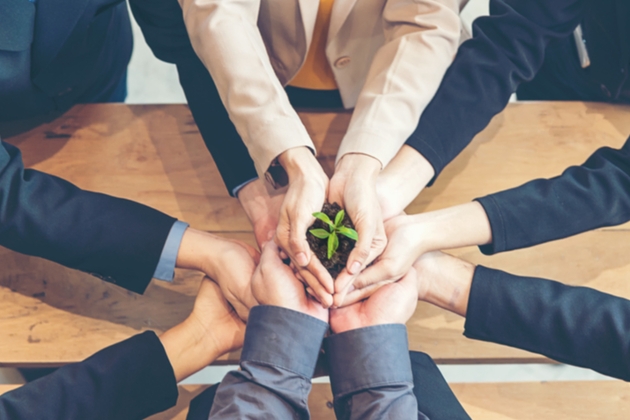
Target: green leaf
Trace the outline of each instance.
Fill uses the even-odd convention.
[[[340,227],[345,215],[345,211],[342,209],[336,214],[335,219],[335,227]]]
[[[314,236],[320,239],[325,239],[329,237],[330,235],[330,233],[324,229],[312,229],[308,231]]]
[[[332,222],[328,216],[324,213],[320,212],[316,212],[312,214],[314,217],[322,221],[328,225],[332,228],[334,228],[334,226]]]
[[[328,243],[327,254],[328,259],[331,259],[332,256],[336,251],[339,245],[339,242],[338,237],[334,232],[329,235],[328,239]]]
[[[358,233],[353,229],[343,226],[339,228],[337,228],[337,232],[347,237],[356,241],[358,240]]]

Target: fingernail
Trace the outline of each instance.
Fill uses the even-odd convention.
[[[361,263],[357,261],[356,261],[351,265],[350,272],[352,275],[356,274],[360,271],[361,265]]]
[[[301,266],[305,266],[308,264],[308,260],[306,254],[302,252],[296,255],[296,260],[297,264]]]

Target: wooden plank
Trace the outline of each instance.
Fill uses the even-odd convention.
[[[452,384],[451,387],[470,416],[475,419],[494,420],[587,420],[601,419],[614,420],[626,420],[630,407],[630,385],[620,381],[592,381],[588,382],[549,382]],[[313,420],[335,420],[330,388],[328,384],[315,384],[309,398],[309,405]],[[180,395],[176,406],[162,413],[149,417],[148,420],[185,420],[191,400],[209,386],[203,385],[188,385],[179,387]],[[0,385],[0,395],[18,387],[18,385]]]
[[[451,387],[471,418],[487,420],[592,420],[596,419],[619,420],[626,420],[630,411],[630,385],[620,381],[586,381],[584,382],[541,382],[452,384]],[[335,420],[332,406],[332,395],[328,385],[315,384],[309,398],[309,404],[314,420]]]
[[[27,166],[67,178],[81,187],[141,201],[189,222],[194,226],[253,243],[250,226],[237,201],[227,195],[215,166],[202,141],[185,105],[155,105],[135,106],[110,104],[76,106],[59,119],[8,139],[22,149]],[[0,342],[0,366],[54,366],[83,359],[102,348],[149,328],[163,331],[184,318],[191,307],[200,277],[191,271],[178,273],[174,285],[156,281],[142,297],[82,274],[42,260],[0,249],[0,323],[4,338]],[[629,107],[574,102],[512,104],[445,170],[433,187],[422,193],[408,208],[411,213],[451,206],[537,177],[558,175],[566,166],[583,162],[598,146],[620,147],[630,129]],[[519,274],[551,278],[586,286],[630,298],[630,265],[621,245],[630,239],[627,225],[600,230],[526,250],[485,258],[474,248],[455,250],[454,254],[479,263]],[[521,362],[546,360],[539,356],[493,344],[471,341],[462,337],[463,319],[422,303],[409,324],[411,349],[426,351],[441,363]],[[306,113],[300,114],[320,151],[320,158],[329,171],[334,161],[334,153],[349,121],[349,113]],[[235,361],[239,356],[235,354],[223,359]]]

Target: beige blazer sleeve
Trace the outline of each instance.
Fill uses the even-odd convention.
[[[376,157],[384,168],[400,149],[416,127],[422,113],[436,92],[447,69],[455,56],[458,46],[460,35],[459,0],[389,0],[384,9],[385,43],[377,52],[372,62],[363,88],[360,94],[347,132],[338,151],[337,160],[347,153],[361,153]]]
[[[281,83],[274,72],[260,32],[256,24],[261,0],[179,0],[193,48],[213,77],[219,93],[232,121],[247,147],[256,167],[259,176],[263,177],[273,160],[284,151],[294,147],[307,146],[314,150],[314,146],[304,126],[290,103]]]

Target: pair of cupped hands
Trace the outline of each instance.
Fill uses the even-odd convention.
[[[408,273],[421,250],[414,252],[411,248],[419,248],[417,229],[407,229],[413,222],[402,212],[429,180],[432,174],[422,177],[413,171],[415,162],[402,151],[382,171],[381,162],[370,156],[362,154],[346,154],[337,163],[333,176],[329,179],[309,148],[302,147],[287,150],[277,160],[288,173],[289,183],[285,190],[273,191],[262,181],[251,182],[239,194],[239,199],[253,225],[257,242],[261,244],[271,239],[281,248],[281,258],[289,258],[296,277],[307,286],[307,291],[325,308],[340,308],[363,300],[383,286],[398,281]],[[351,219],[358,234],[358,239],[348,258],[346,267],[334,280],[311,250],[307,241],[308,230],[315,220],[313,213],[319,212],[325,202],[339,204]],[[412,150],[413,159],[417,159],[418,153]]]

